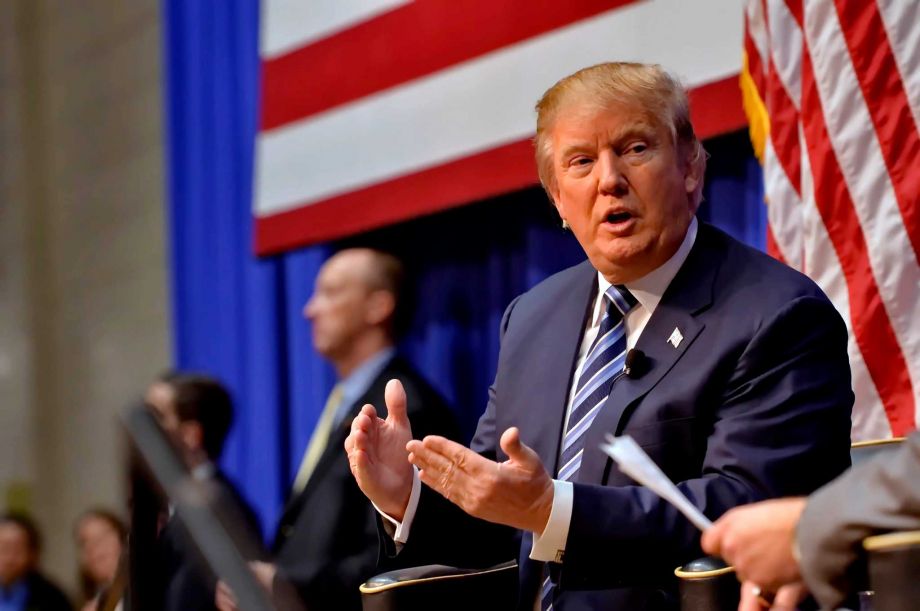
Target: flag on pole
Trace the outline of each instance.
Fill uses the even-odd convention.
[[[920,242],[920,53],[920,3],[895,0],[748,0],[745,7],[744,47],[741,86],[755,151],[763,166],[769,225],[767,241],[769,253],[812,277],[828,295],[846,320],[850,335],[849,350],[856,401],[853,414],[853,440],[902,436],[916,429],[920,406]]]

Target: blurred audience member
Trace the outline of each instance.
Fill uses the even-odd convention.
[[[866,558],[861,543],[866,537],[883,532],[920,529],[920,433],[914,433],[894,453],[881,455],[854,468],[809,496],[766,501],[736,508],[725,513],[703,536],[702,546],[707,553],[719,555],[734,566],[740,579],[745,581],[741,608],[757,609],[757,593],[777,592],[774,608],[791,608],[808,589],[825,609],[835,609],[867,586]]]
[[[261,542],[261,531],[255,514],[233,484],[216,466],[233,420],[233,405],[228,391],[215,379],[195,373],[171,372],[162,376],[148,388],[145,399],[161,425],[178,447],[194,479],[207,484],[217,498],[212,505],[241,524],[246,532],[238,533],[243,541]],[[160,536],[163,600],[162,608],[166,611],[193,611],[214,609],[216,582],[200,563],[197,552],[183,526],[170,513]],[[253,550],[251,559],[257,559],[259,552]]]
[[[74,537],[79,557],[79,576],[81,591],[81,602],[84,606],[84,610],[95,609],[95,601],[104,588],[108,587],[113,583],[119,566],[126,537],[126,527],[120,518],[113,512],[103,508],[93,508],[83,513],[77,520],[74,530]]]
[[[38,571],[41,547],[41,539],[38,529],[32,520],[25,515],[13,513],[8,513],[0,516],[0,611],[72,611],[72,606],[62,591]]]
[[[253,569],[260,582],[273,594],[276,604],[294,588],[308,611],[361,611],[358,586],[376,572],[378,553],[376,513],[353,479],[343,445],[353,419],[367,402],[382,406],[388,380],[399,379],[407,395],[408,416],[413,433],[420,438],[433,433],[456,439],[459,433],[455,418],[443,399],[409,363],[396,355],[395,342],[408,324],[410,305],[404,294],[404,272],[401,262],[390,254],[365,248],[351,248],[340,251],[324,263],[317,277],[314,291],[302,311],[312,324],[312,347],[334,366],[338,378],[308,444],[276,532],[271,563],[254,563]],[[223,611],[236,609],[234,595],[225,585],[218,589],[218,607]]]

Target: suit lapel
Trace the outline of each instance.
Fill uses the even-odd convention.
[[[523,440],[535,450],[548,468],[552,466],[554,474],[561,441],[562,429],[571,380],[581,341],[597,288],[597,272],[587,261],[569,288],[552,301],[548,307],[552,310],[546,317],[553,323],[542,325],[528,345],[528,349],[540,351],[541,357],[547,359],[548,366],[540,369],[540,375],[534,376],[530,383],[531,389],[528,395],[536,400],[524,408],[528,411],[514,420],[514,425],[520,428]]]
[[[713,298],[713,286],[720,262],[712,256],[707,244],[708,229],[701,224],[697,240],[686,261],[672,281],[642,332],[636,346],[648,359],[645,373],[637,379],[620,376],[614,384],[607,401],[588,431],[585,441],[585,452],[576,481],[587,483],[602,483],[610,460],[599,448],[607,433],[620,435],[634,409],[641,409],[640,400],[656,386],[686,352],[706,326],[695,316],[710,306]]]

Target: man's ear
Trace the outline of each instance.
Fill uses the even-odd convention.
[[[396,307],[395,296],[390,291],[384,290],[375,290],[369,294],[366,304],[366,318],[367,322],[373,325],[379,324],[393,316]]]
[[[688,156],[684,173],[684,181],[685,191],[689,198],[694,194],[702,183],[705,165],[698,159],[694,159],[694,155],[692,151]],[[696,207],[698,207],[698,202],[693,204],[694,212]],[[706,155],[701,149],[698,154]]]
[[[563,222],[565,222],[566,218],[564,214],[558,187],[545,187],[545,190],[553,206],[554,206]]]
[[[695,162],[692,159],[687,161],[685,173],[685,189],[688,194],[693,192],[696,190],[702,179],[702,164]]]

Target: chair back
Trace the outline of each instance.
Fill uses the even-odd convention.
[[[870,586],[874,593],[872,600],[873,611],[916,611],[920,599],[920,531],[903,531],[867,537],[862,544],[868,553],[868,565]]]
[[[360,586],[363,611],[468,611],[472,609],[483,609],[484,601],[488,601],[486,609],[513,609],[516,605],[518,582],[518,572],[517,561],[512,560],[486,569],[462,569],[441,565],[417,566],[376,575]]]
[[[675,570],[675,574],[679,579],[680,607],[681,611],[735,611],[738,607],[740,599],[740,584],[735,573],[734,567],[728,565],[720,558],[708,556],[693,561]]]
[[[896,438],[861,441],[852,443],[850,452],[852,465],[856,466],[867,461],[872,459],[878,455],[890,452],[898,448],[900,444],[904,441],[905,437],[894,437]]]

